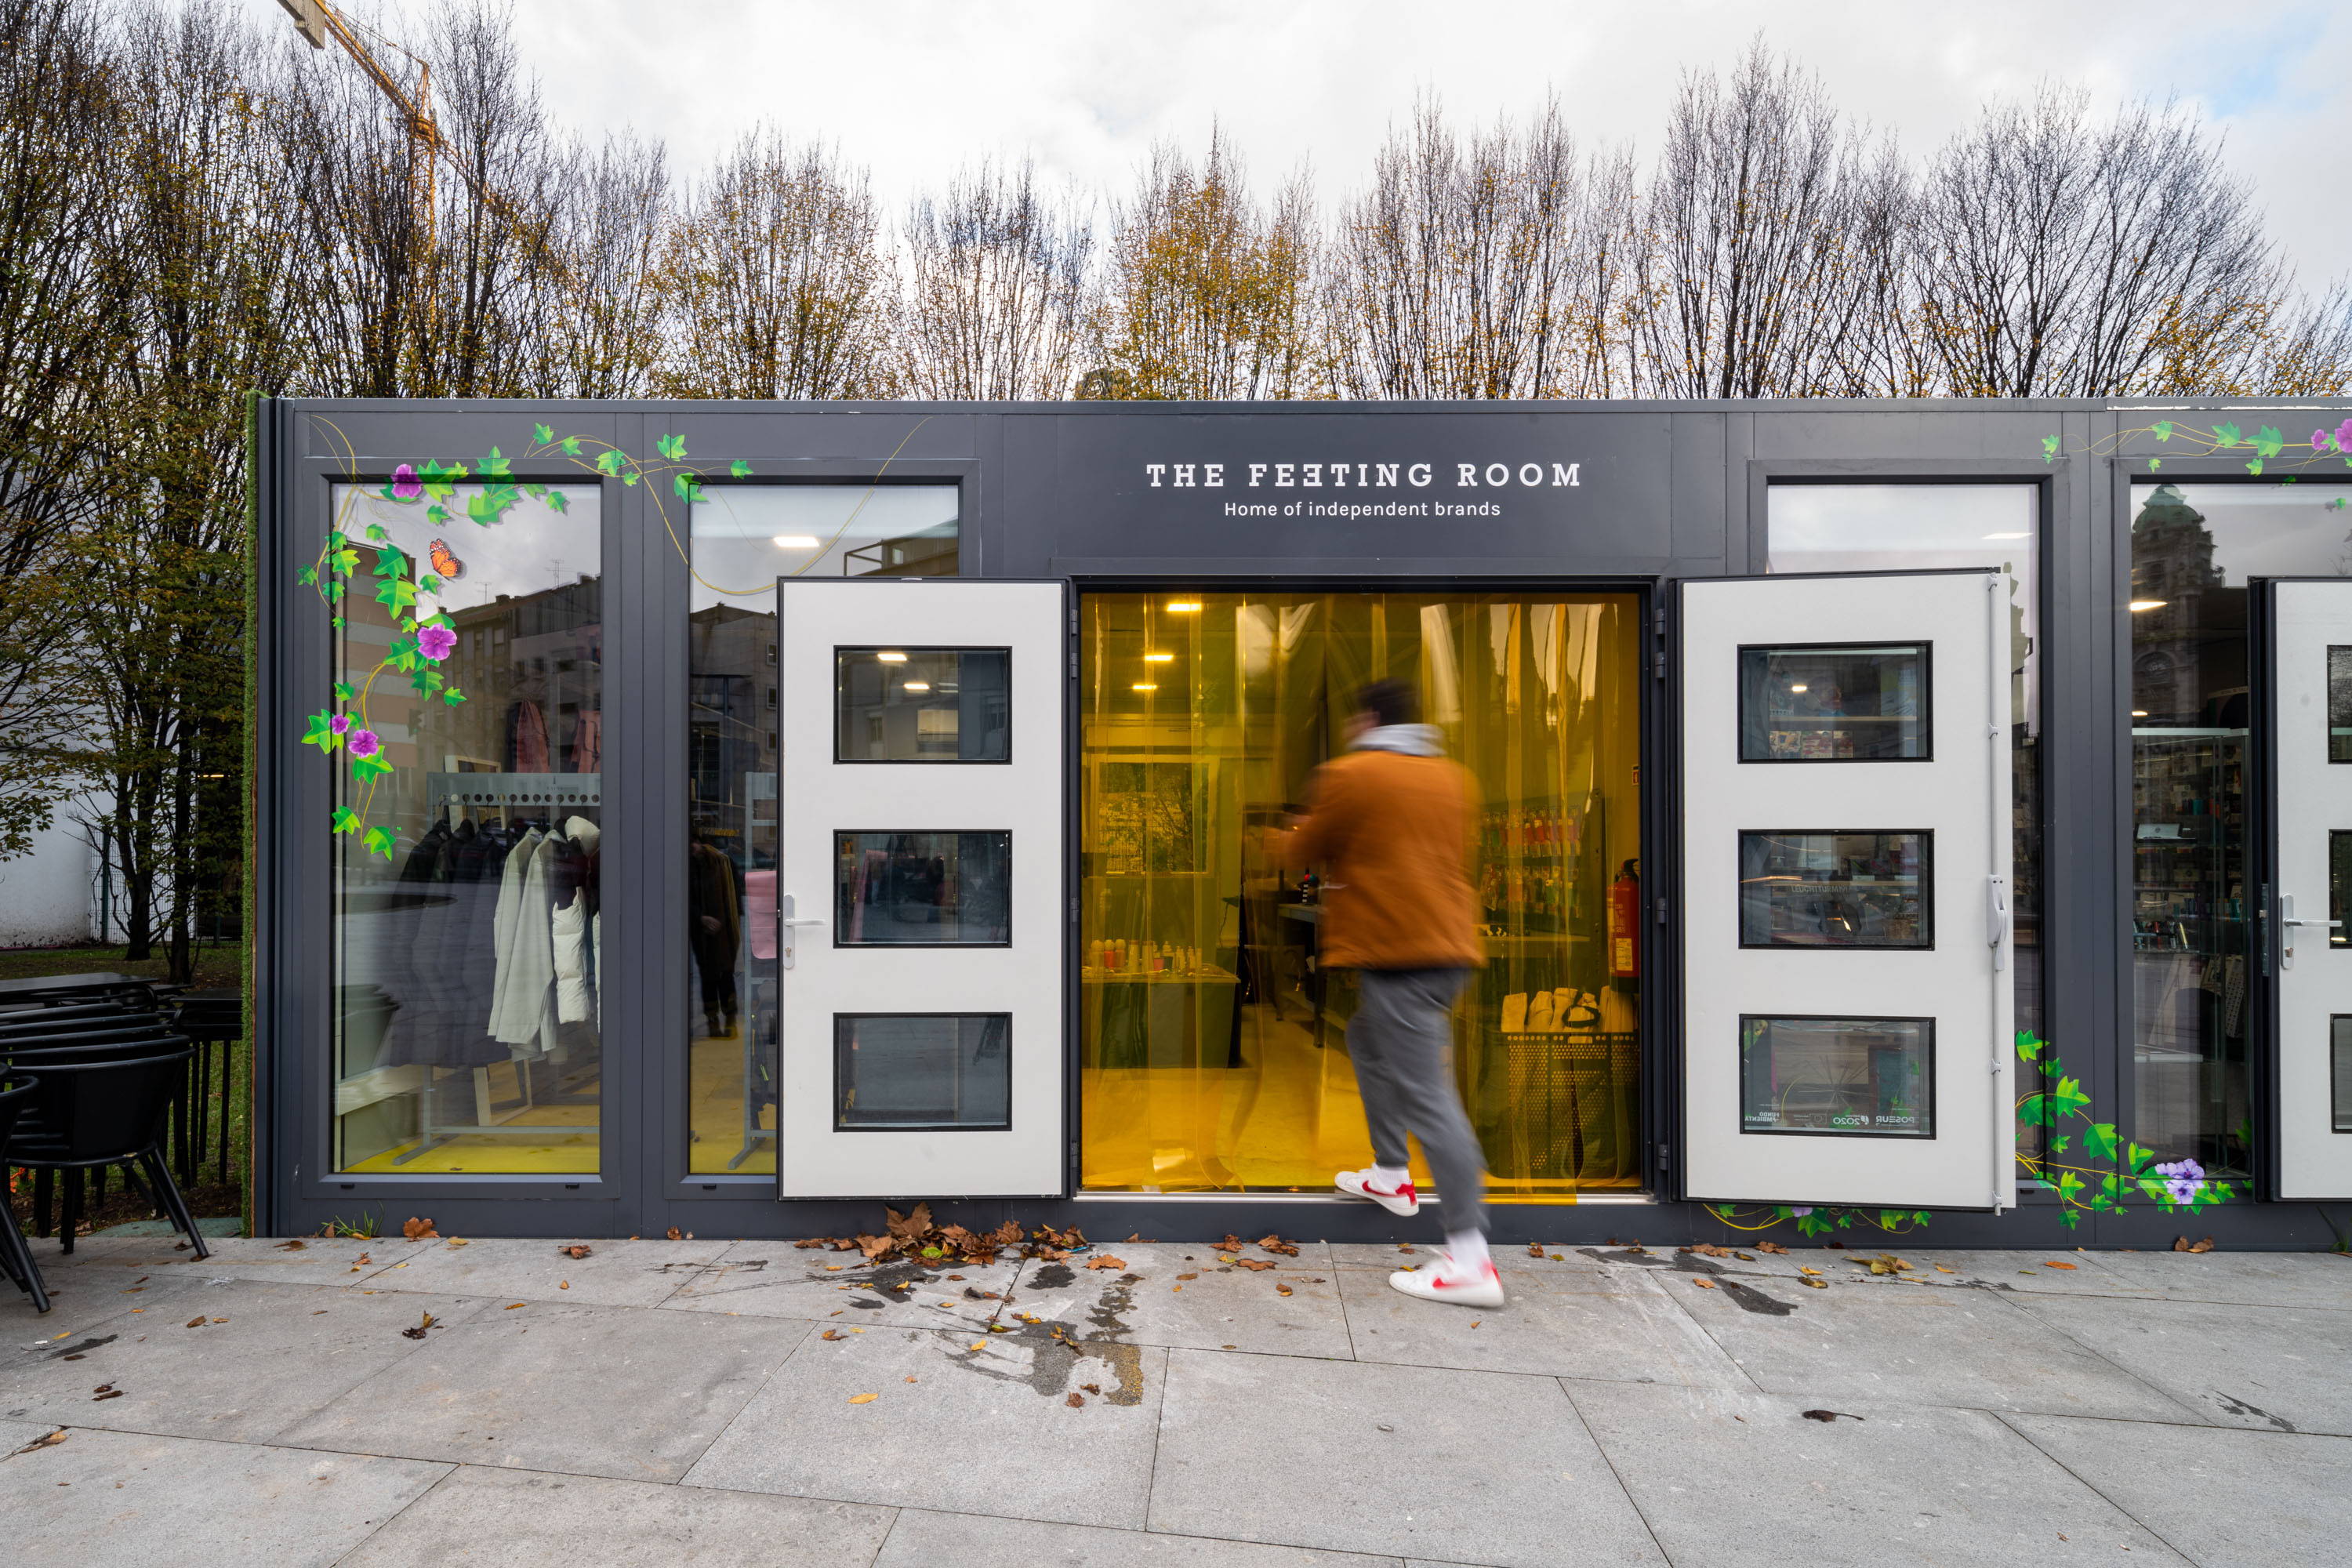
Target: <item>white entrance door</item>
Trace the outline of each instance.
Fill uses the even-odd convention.
[[[2011,859],[2009,586],[1999,571],[1710,579],[1680,586],[1684,1118],[1680,1186],[1691,1199],[1996,1209],[2014,1201],[2009,902]]]
[[[783,1196],[1039,1196],[1064,1193],[1065,711],[1068,631],[1062,584],[871,578],[780,584],[780,1194]]]
[[[2267,745],[2273,785],[2273,1022],[2280,1151],[2278,1196],[2284,1199],[2352,1199],[2352,938],[2347,935],[2352,900],[2352,581],[2277,581],[2267,585]]]

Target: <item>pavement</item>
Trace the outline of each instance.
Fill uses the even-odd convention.
[[[58,1305],[47,1318],[0,1289],[0,1553],[11,1564],[593,1565],[1256,1568],[1386,1564],[2057,1563],[2305,1564],[2342,1559],[2352,1532],[2352,1259],[2328,1254],[1900,1252],[1909,1268],[1874,1276],[1863,1253],[1822,1248],[1720,1257],[1620,1247],[1501,1254],[1511,1302],[1488,1312],[1414,1301],[1387,1288],[1389,1270],[1433,1258],[1398,1247],[1303,1243],[1295,1258],[1192,1244],[1113,1243],[1061,1261],[866,1268],[847,1254],[746,1241],[592,1241],[583,1258],[544,1240],[226,1240],[202,1263],[164,1237],[85,1240],[70,1260],[36,1242]]]

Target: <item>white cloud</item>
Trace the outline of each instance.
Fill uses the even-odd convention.
[[[1524,109],[1555,88],[1582,136],[1653,146],[1681,70],[1725,66],[1759,29],[1774,47],[1821,71],[1838,102],[1922,151],[1969,120],[1989,98],[2028,93],[2045,77],[2084,85],[2103,99],[2178,95],[2229,131],[2231,161],[2260,191],[2276,233],[2308,279],[2352,273],[2352,212],[2336,173],[2352,149],[2352,7],[2154,0],[2128,8],[2069,0],[1981,0],[1965,7],[1820,0],[1764,5],[1679,0],[1611,6],[1580,1],[1206,0],[1154,6],[1005,0],[982,5],[882,0],[516,0],[523,45],[562,117],[583,130],[629,124],[670,142],[677,169],[688,172],[756,121],[839,142],[894,205],[974,157],[1032,154],[1048,176],[1120,192],[1157,138],[1199,146],[1221,122],[1263,183],[1308,163],[1327,197],[1353,184],[1388,126],[1428,89],[1466,118]],[[245,0],[275,24],[274,0]]]

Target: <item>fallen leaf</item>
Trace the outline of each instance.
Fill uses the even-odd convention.
[[[1260,1238],[1257,1245],[1265,1250],[1278,1255],[1296,1257],[1299,1252],[1297,1246],[1282,1238],[1278,1234],[1270,1234]]]
[[[1864,1418],[1846,1413],[1841,1413],[1819,1408],[1806,1410],[1800,1413],[1803,1418],[1829,1424],[1840,1418],[1861,1421]]]
[[[1808,1266],[1801,1266],[1799,1268],[1801,1275],[1818,1277],[1822,1271]]]
[[[971,1344],[969,1348],[971,1352],[980,1352],[984,1348],[985,1341],[981,1342],[975,1342]]]
[[[1543,1246],[1537,1242],[1531,1242],[1528,1245],[1527,1251],[1528,1256],[1536,1258],[1541,1258],[1545,1255]]]
[[[1727,1258],[1732,1256],[1730,1249],[1712,1244],[1701,1243],[1693,1245],[1685,1250],[1705,1256],[1717,1258]]]
[[[1171,1286],[1171,1293],[1180,1293],[1183,1288],[1181,1284]]]
[[[1471,1329],[1475,1330],[1480,1327],[1482,1320],[1473,1320],[1469,1325]]]
[[[277,1249],[292,1251],[305,1249],[307,1245],[302,1239],[291,1239],[277,1244]]]
[[[2189,1246],[2187,1250],[2193,1254],[2200,1254],[2211,1251],[2214,1247],[2213,1238],[2209,1235],[2198,1242]]]
[[[36,1449],[58,1444],[66,1440],[68,1435],[67,1429],[59,1428],[32,1441],[15,1452],[19,1454],[30,1452]]]
[[[1756,1261],[1754,1256],[1747,1252],[1735,1250],[1732,1255],[1736,1259],[1743,1261]]]
[[[828,1328],[821,1334],[820,1339],[826,1341],[839,1341],[845,1337],[835,1330]]]
[[[1771,1254],[1785,1254],[1787,1250],[1782,1245],[1769,1240],[1757,1244],[1757,1249],[1759,1253]]]
[[[1959,1271],[1939,1264],[1932,1265],[1937,1271],[1948,1274],[1955,1274]]]
[[[676,1242],[683,1238],[683,1234],[679,1227],[673,1226],[666,1230],[666,1238]]]
[[[853,1405],[861,1405],[872,1402],[878,1398],[878,1393],[867,1393],[850,1396],[847,1402]]]
[[[1709,1289],[1713,1289],[1717,1288],[1716,1282],[1711,1279],[1702,1276],[1692,1279],[1692,1284],[1698,1288]]]
[[[229,1321],[226,1316],[210,1318],[210,1321],[215,1324],[223,1323]]]
[[[1127,1267],[1125,1261],[1118,1258],[1106,1255],[1099,1255],[1089,1259],[1086,1266],[1090,1270],[1124,1270]]]
[[[470,1245],[469,1240],[463,1238],[450,1238],[446,1244],[452,1248],[460,1247]]]
[[[1284,1297],[1289,1297],[1293,1295],[1292,1288],[1286,1284],[1277,1284],[1276,1288],[1278,1294]]]
[[[1412,1254],[1416,1250],[1411,1244],[1399,1244],[1397,1251],[1403,1254]]]
[[[436,1321],[431,1313],[426,1312],[423,1314],[419,1324],[402,1331],[402,1336],[423,1341],[426,1336],[426,1331],[435,1325]]]
[[[913,1384],[918,1381],[916,1377],[912,1375],[907,1375],[904,1380],[907,1384]]]
[[[199,1314],[183,1326],[186,1328],[194,1328],[204,1326],[206,1321],[205,1315]]]
[[[1827,1289],[1828,1282],[1822,1279],[1811,1277],[1801,1278],[1800,1283],[1809,1288]]]
[[[559,1289],[568,1290],[569,1287],[568,1281],[559,1281]]]
[[[838,1265],[828,1265],[824,1267],[825,1271],[842,1271],[845,1266]]]
[[[523,1302],[519,1301],[509,1305],[503,1310],[519,1310],[527,1304]]]
[[[404,1238],[411,1240],[439,1238],[431,1217],[420,1218],[413,1216],[404,1222],[402,1228]]]
[[[823,1248],[832,1245],[830,1238],[823,1237],[813,1237],[796,1241],[792,1244],[797,1249]]]
[[[1190,1281],[1197,1279],[1198,1276],[1197,1272],[1181,1273],[1175,1278],[1181,1281]]]
[[[2043,1263],[2044,1268],[2072,1271],[2076,1269],[2077,1266],[2070,1262],[2049,1260]]]
[[[1091,1383],[1080,1385],[1087,1394],[1099,1394],[1101,1391],[1098,1384]]]
[[[123,1391],[110,1390],[94,1394],[93,1402],[108,1400],[123,1396]]]
[[[1069,1407],[1076,1408],[1084,1406],[1085,1402],[1084,1395],[1072,1391],[1067,1396],[1066,1403]]]
[[[590,1246],[583,1244],[574,1244],[559,1247],[560,1254],[577,1259],[586,1258],[592,1255],[593,1249]]]
[[[1253,1271],[1266,1271],[1277,1267],[1272,1260],[1243,1258],[1237,1258],[1233,1260],[1235,1267]]]

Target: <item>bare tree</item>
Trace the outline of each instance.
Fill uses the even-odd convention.
[[[1926,174],[1916,254],[1924,332],[1950,392],[1968,396],[2066,396],[2235,390],[2261,355],[2261,342],[2291,285],[2244,191],[2221,162],[2221,145],[2190,114],[2169,106],[2129,105],[2105,124],[2094,123],[2086,93],[2047,87],[2029,103],[1996,105],[1938,152]]]
[[[638,397],[650,392],[662,345],[662,319],[656,276],[670,215],[670,188],[666,153],[661,143],[615,136],[595,151],[572,150],[562,164],[554,248],[562,264],[559,303],[538,322],[544,341],[542,386],[545,395],[583,398]]]
[[[1421,104],[1406,130],[1393,132],[1376,156],[1370,187],[1342,208],[1326,261],[1325,314],[1333,384],[1343,395],[1373,398],[1494,398],[1609,395],[1622,382],[1629,277],[1631,155],[1580,156],[1554,98],[1521,129],[1507,118],[1465,141],[1432,100]]]
[[[984,162],[954,176],[941,199],[921,198],[912,206],[905,238],[908,293],[904,321],[904,387],[911,396],[948,399],[1059,398],[1070,395],[1092,307],[1092,226],[1074,204],[1052,202],[1037,189],[1034,167],[1026,160],[1009,170]]]
[[[745,135],[692,194],[667,237],[660,277],[667,325],[667,356],[657,375],[666,395],[781,399],[888,396],[895,280],[868,176],[843,163],[836,149],[813,142],[793,147],[771,128]]]
[[[1312,394],[1314,216],[1309,187],[1303,173],[1286,183],[1264,208],[1250,197],[1242,166],[1219,135],[1213,135],[1206,159],[1197,167],[1171,144],[1156,147],[1131,199],[1116,210],[1097,341],[1100,364],[1081,381],[1080,396],[1208,399],[1285,398]]]
[[[1871,273],[1850,251],[1864,224],[1856,197],[1884,160],[1843,127],[1817,77],[1775,58],[1759,40],[1723,81],[1710,76],[1686,76],[1673,110],[1647,201],[1651,306],[1643,318],[1644,390],[1656,395],[1727,398],[1812,395],[1825,378],[1825,366],[1860,357],[1844,338],[1879,322],[1858,304]]]

